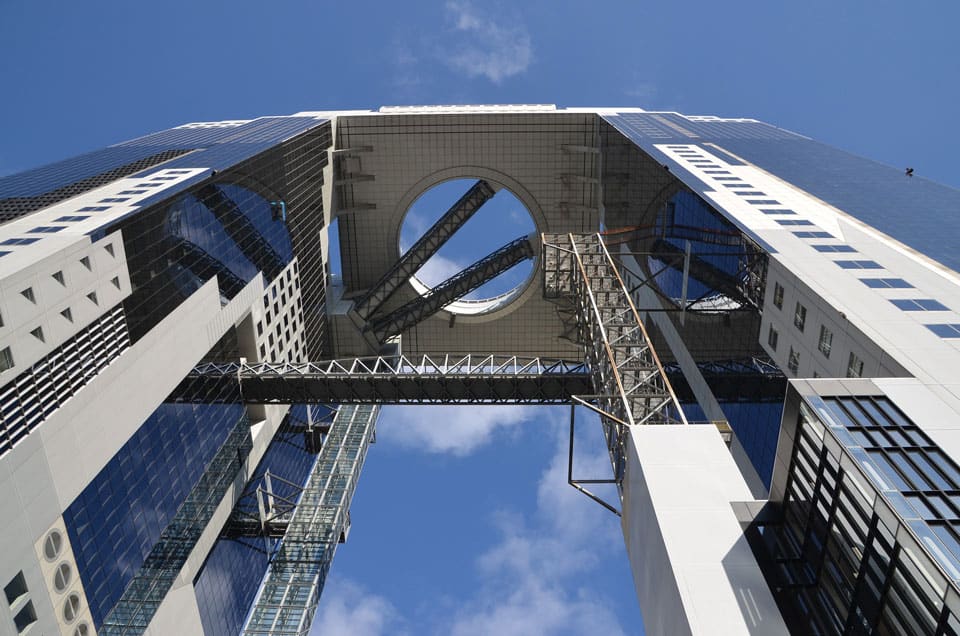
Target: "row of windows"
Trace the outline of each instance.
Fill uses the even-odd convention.
[[[829,360],[832,351],[833,333],[825,324],[821,324],[818,340],[818,350]],[[855,352],[851,352],[848,361],[846,377],[862,377],[864,363]],[[807,308],[798,301],[795,306],[794,319],[794,325],[800,332],[804,332],[807,312]],[[800,361],[800,351],[791,346],[788,355],[788,369],[794,373],[798,373]],[[782,309],[785,289],[780,283],[775,282],[773,303],[778,309]],[[771,323],[768,333],[768,344],[773,351],[777,349],[779,338],[779,333]]]

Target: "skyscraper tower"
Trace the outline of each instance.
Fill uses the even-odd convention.
[[[579,412],[592,411],[602,422],[617,496],[605,500],[571,475],[571,484],[620,517],[647,633],[960,633],[960,446],[960,261],[953,237],[960,236],[960,192],[760,122],[618,108],[562,109],[536,106],[397,107],[188,124],[0,180],[0,523],[6,549],[0,553],[0,632],[72,634],[307,633],[337,545],[349,535],[349,508],[382,403],[571,404],[571,441]],[[439,282],[417,274],[477,211],[501,190],[520,200],[536,227]],[[402,221],[416,200],[436,185],[468,179],[462,196],[404,251],[399,240]],[[511,289],[480,300],[470,294],[522,264],[530,273]],[[330,242],[339,243],[341,276],[331,275]]]

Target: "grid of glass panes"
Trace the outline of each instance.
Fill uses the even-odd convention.
[[[863,449],[876,471],[874,478],[875,484],[882,492],[900,492],[909,504],[909,508],[898,507],[898,512],[909,520],[922,520],[930,531],[923,529],[920,524],[910,524],[924,539],[931,530],[945,550],[933,551],[952,579],[960,579],[960,471],[951,459],[936,446],[924,433],[885,398],[871,397],[823,398],[829,411],[849,433],[855,446]],[[850,440],[840,439],[850,446]]]
[[[859,471],[844,470],[831,446],[839,450],[838,444],[824,444],[824,436],[834,436],[862,467],[874,458],[869,454],[915,450],[940,452],[900,411],[884,398],[834,398],[827,405],[831,416],[838,409],[849,417],[841,426],[827,427],[806,407],[802,408],[783,506],[783,518],[765,538],[775,569],[772,587],[793,631],[801,633],[960,634],[960,622],[944,603],[949,583],[925,556],[897,541],[899,527],[892,528],[876,513],[877,506],[898,496],[896,492],[877,493],[876,484]],[[856,446],[857,432],[886,445],[865,448]],[[903,520],[929,546],[928,533],[918,532],[917,522],[908,511]],[[904,492],[904,496],[919,495],[926,502],[929,491]],[[891,502],[898,513],[908,507],[904,501]],[[848,408],[859,414],[872,414],[864,419],[851,419]],[[891,442],[904,441],[903,448]]]

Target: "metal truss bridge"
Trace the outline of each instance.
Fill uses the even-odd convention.
[[[593,394],[593,381],[586,365],[581,362],[497,355],[425,356],[414,358],[394,356],[298,363],[210,363],[196,367],[175,390],[169,400],[181,402],[208,401],[204,396],[217,395],[222,402],[261,404],[439,404],[449,403],[484,404],[524,403],[539,404],[569,404],[575,395]]]
[[[565,335],[582,346],[582,362],[498,355],[386,356],[299,363],[209,363],[196,367],[172,393],[170,401],[197,402],[212,394],[224,402],[260,404],[341,404],[331,424],[317,427],[310,421],[303,433],[319,441],[318,459],[296,502],[288,501],[278,508],[276,494],[258,487],[260,517],[243,526],[268,538],[282,525],[283,535],[244,632],[248,636],[271,634],[307,634],[334,553],[349,527],[349,507],[381,404],[571,404],[568,482],[616,514],[619,501],[612,504],[591,493],[586,486],[602,482],[621,486],[626,464],[627,443],[630,426],[688,424],[669,377],[677,377],[677,369],[662,365],[617,266],[600,234],[543,235],[540,242],[544,297],[556,303],[558,315],[566,319]],[[394,292],[494,191],[486,182],[478,182],[356,306],[353,313],[379,341],[420,321],[461,296],[473,283],[455,278],[387,317],[376,312]],[[603,479],[573,479],[573,444],[577,405],[599,414],[612,466],[612,477]],[[532,244],[525,239],[509,245],[457,276],[481,280],[497,273],[519,258],[529,258]],[[714,364],[716,373],[771,377],[776,374],[759,362],[728,361]]]

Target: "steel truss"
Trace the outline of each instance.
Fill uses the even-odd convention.
[[[534,256],[534,248],[528,237],[521,237],[507,244],[411,301],[382,318],[375,319],[369,328],[375,335],[380,343],[388,337],[399,334],[440,311],[444,307],[483,285],[515,265]]]
[[[413,276],[480,207],[496,194],[494,188],[484,180],[479,180],[439,219],[363,297],[356,302],[354,310],[363,322],[367,322],[371,317],[399,287]]]
[[[308,633],[324,583],[337,547],[349,523],[349,507],[374,429],[379,409],[376,405],[351,405],[340,407],[331,425],[329,433],[297,504],[293,510],[280,547],[270,564],[268,571],[243,632],[244,636],[304,635]]]
[[[168,399],[180,402],[205,402],[214,394],[223,402],[268,403],[353,404],[471,403],[475,404],[526,403],[545,404],[570,402],[573,395],[589,394],[594,391],[591,377],[584,363],[498,355],[445,355],[414,358],[397,356],[297,363],[209,363],[198,366],[185,379]]]
[[[687,424],[686,419],[616,265],[599,234],[543,235],[544,295],[572,308],[577,318],[578,334],[597,394],[574,396],[574,402],[600,413],[613,470],[613,483],[621,484],[624,473],[627,426],[650,424]],[[671,418],[670,411],[679,414],[680,420]]]

